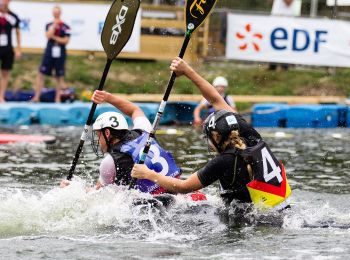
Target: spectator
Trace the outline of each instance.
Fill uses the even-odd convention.
[[[227,79],[221,76],[215,78],[212,84],[218,92],[224,99],[229,106],[231,106],[234,111],[237,112],[236,108],[235,103],[232,98],[226,94],[226,91],[228,87],[228,83]],[[201,111],[204,109],[208,109],[207,114],[208,115],[213,112],[214,112],[214,108],[212,106],[204,97],[195,109],[193,114],[194,118],[193,124],[196,126],[201,125],[202,121],[201,115]]]
[[[14,58],[19,59],[21,56],[21,37],[19,25],[20,21],[16,14],[9,10],[9,4],[10,0],[2,0],[0,3],[0,54],[1,68],[0,91],[0,103],[5,102],[5,94],[7,87],[11,70],[13,66]],[[14,27],[16,31],[17,45],[15,52],[12,45],[12,30]]]
[[[300,16],[301,8],[301,0],[274,0],[273,3],[271,14],[273,15],[280,16]],[[278,67],[278,65],[272,62],[269,66],[269,70],[276,70]],[[284,70],[288,70],[288,64],[281,64],[281,69]]]
[[[31,101],[35,102],[39,102],[42,88],[44,85],[44,76],[51,76],[53,68],[55,71],[56,84],[56,89],[55,102],[57,103],[61,102],[61,90],[66,88],[66,84],[64,80],[65,71],[66,49],[66,45],[68,44],[70,37],[70,27],[61,20],[61,9],[58,5],[53,8],[53,13],[54,21],[46,25],[46,36],[48,40],[44,55],[42,61],[36,81],[35,94]]]
[[[301,0],[274,0],[273,3],[271,14],[273,15],[288,16],[300,16],[301,8]]]

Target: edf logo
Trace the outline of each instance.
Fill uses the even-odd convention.
[[[21,19],[20,22],[20,28],[23,32],[27,31],[28,33],[30,30],[30,18],[23,18],[25,19]]]
[[[278,27],[272,30],[268,38],[261,33],[254,30],[252,23],[245,24],[244,30],[236,32],[236,37],[240,43],[239,48],[242,51],[247,51],[251,45],[256,52],[262,51],[261,42],[265,39],[269,39],[269,44],[274,50],[281,51],[288,50],[296,52],[300,52],[310,50],[315,53],[319,52],[322,44],[325,44],[327,41],[327,37],[328,31],[324,30],[308,30],[295,28],[293,29],[287,29],[283,27]]]
[[[317,30],[310,32],[306,30],[300,29],[294,29],[289,34],[286,29],[282,27],[278,27],[272,31],[270,38],[272,48],[276,50],[286,50],[289,42],[291,41],[291,50],[299,52],[304,51],[310,48],[316,53],[319,52],[321,42],[322,43],[326,43],[326,36],[328,32],[324,30]]]

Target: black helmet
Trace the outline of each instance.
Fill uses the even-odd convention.
[[[221,145],[226,141],[230,134],[232,130],[239,130],[239,125],[235,116],[233,112],[230,112],[226,110],[219,110],[214,112],[208,116],[204,123],[204,127],[203,131],[204,133],[210,140],[220,153],[221,151],[222,153]],[[221,137],[220,143],[216,143],[214,139],[212,133],[213,131],[217,132]]]

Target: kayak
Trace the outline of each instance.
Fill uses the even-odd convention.
[[[167,193],[156,195],[151,199],[145,199],[143,198],[134,200],[133,205],[133,206],[142,205],[151,205],[151,206],[156,208],[160,208],[164,207],[167,208],[174,204],[176,199],[176,195]],[[189,201],[196,201],[194,202],[206,201],[207,199],[205,194],[201,192],[197,191],[196,192],[190,193],[185,195],[185,199]]]
[[[30,143],[38,143],[43,142],[49,144],[55,143],[56,139],[54,136],[46,135],[27,135],[17,134],[1,133],[0,136],[0,144],[13,143],[19,142]]]

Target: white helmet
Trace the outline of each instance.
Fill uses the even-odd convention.
[[[215,87],[222,86],[226,88],[227,86],[228,88],[228,83],[227,79],[221,76],[217,76],[219,77],[216,77],[213,81],[212,85]]]
[[[122,114],[117,112],[106,112],[98,116],[93,125],[93,130],[100,130],[108,127],[117,130],[128,130],[128,124],[126,120]]]

